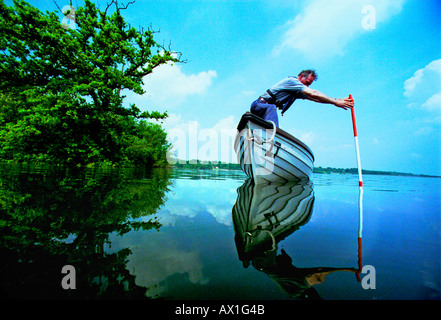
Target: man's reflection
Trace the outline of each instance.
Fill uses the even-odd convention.
[[[313,287],[313,286],[324,282],[326,276],[331,273],[338,271],[346,271],[355,273],[357,269],[349,268],[335,268],[325,267],[303,268],[298,268],[293,265],[291,257],[290,257],[283,248],[279,255],[276,250],[268,251],[259,256],[254,257],[252,260],[252,264],[256,269],[265,273],[274,281],[278,284],[283,291],[291,297],[297,299],[321,299],[317,292]]]
[[[298,268],[292,264],[292,259],[283,248],[278,255],[277,244],[309,221],[313,211],[314,195],[312,183],[293,182],[285,184],[255,185],[251,180],[247,180],[238,190],[238,195],[236,203],[233,208],[233,219],[235,231],[235,240],[239,257],[246,269],[251,263],[255,269],[265,273],[280,286],[283,291],[295,299],[321,299],[313,286],[324,282],[327,275],[337,271],[358,272],[353,268],[336,268],[326,267]]]

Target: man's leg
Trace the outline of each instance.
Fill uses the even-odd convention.
[[[251,108],[251,112],[256,115],[264,119],[265,120],[273,121],[277,127],[279,126],[278,119],[277,110],[276,106],[272,104],[268,104],[264,103],[259,100],[257,100],[252,103]]]

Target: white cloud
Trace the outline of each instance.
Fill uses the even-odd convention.
[[[380,24],[401,11],[404,0],[372,0],[367,3],[366,0],[340,1],[330,0],[315,0],[313,1],[308,1],[304,10],[291,21],[286,24],[287,30],[283,36],[281,44],[274,49],[274,54],[280,54],[282,50],[291,49],[298,50],[311,59],[315,59],[333,55],[343,55],[345,47],[349,41],[366,31],[368,27],[374,29]]]
[[[213,70],[206,71],[202,71],[197,74],[192,74],[188,75],[183,72],[181,65],[164,64],[154,69],[153,73],[147,75],[144,79],[143,89],[146,91],[142,96],[138,95],[130,94],[130,103],[134,103],[142,110],[152,108],[156,110],[166,110],[175,108],[185,102],[188,97],[194,95],[201,95],[206,93],[208,88],[212,85],[213,79],[217,77],[217,72]]]
[[[314,142],[316,135],[314,132],[308,132],[300,135],[300,140],[308,145],[312,144]]]
[[[429,81],[434,82],[430,85],[438,87],[441,86],[441,59],[439,59],[431,62],[423,68],[417,70],[411,78],[407,79],[404,83],[404,88],[405,90],[404,95],[407,97],[411,97],[415,92],[416,88],[424,82]]]
[[[164,207],[160,211],[160,221],[163,226],[174,226],[178,218],[183,216],[191,218],[195,218],[199,212],[208,212],[215,218],[218,223],[228,226],[232,226],[231,213],[231,209],[235,203],[237,195],[236,188],[232,188],[230,184],[214,180],[208,180],[176,179],[171,188],[171,192],[167,194],[168,200]]]
[[[440,92],[431,96],[422,106],[423,109],[430,111],[441,112],[441,92]]]
[[[112,239],[112,246],[109,251],[114,252],[123,248],[131,248],[132,254],[128,257],[127,268],[136,278],[135,281],[138,286],[148,287],[146,295],[150,297],[156,297],[161,295],[168,288],[162,282],[169,277],[176,274],[187,274],[190,282],[196,284],[206,284],[210,280],[203,274],[203,263],[199,252],[183,250],[176,241],[164,234],[155,234],[153,239],[151,233],[130,233],[122,237],[116,237]]]
[[[233,115],[231,115],[218,121],[213,128],[215,130],[221,134],[222,131],[228,132],[232,130],[236,130],[238,124]]]
[[[414,91],[416,87],[421,81],[424,73],[424,69],[420,69],[415,72],[414,76],[409,79],[406,80],[404,84],[405,91],[404,94],[407,97],[409,97]]]
[[[409,107],[420,107],[421,109],[436,115],[441,115],[441,59],[438,59],[431,62],[423,68],[416,70],[413,76],[404,82],[404,96],[410,99]]]
[[[428,136],[433,133],[434,129],[432,127],[424,126],[415,131],[414,134],[416,136]]]

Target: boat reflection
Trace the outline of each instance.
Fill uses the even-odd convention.
[[[293,265],[291,258],[283,248],[278,255],[278,243],[290,235],[308,222],[312,216],[315,197],[312,183],[304,181],[281,184],[257,185],[249,178],[238,190],[238,196],[232,211],[233,221],[235,232],[235,241],[239,258],[246,269],[251,263],[255,269],[266,274],[279,285],[282,290],[291,297],[297,299],[321,299],[313,286],[323,282],[328,274],[338,271],[357,272],[355,268],[340,268],[324,267],[298,268]]]

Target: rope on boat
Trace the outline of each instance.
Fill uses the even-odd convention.
[[[251,232],[256,232],[256,233],[260,231],[260,233],[265,233],[269,234],[270,237],[272,242],[271,249],[267,251],[272,251],[277,250],[277,242],[274,236],[271,231],[267,230],[258,229]],[[244,233],[245,238],[246,237],[249,237],[251,242],[253,242],[253,234],[249,231],[248,231]]]
[[[277,129],[276,131],[276,126],[274,122],[272,121],[268,121],[272,123],[273,127],[273,133],[269,140],[263,141],[267,143],[273,141],[275,137],[276,133]]]
[[[276,126],[274,122],[269,120],[267,121],[270,122],[271,122],[273,127],[273,131],[271,136],[270,138],[266,140],[261,138],[257,136],[259,139],[260,140],[255,142],[262,143],[269,143],[274,140],[276,133]],[[246,139],[249,141],[253,141],[255,138],[249,125],[248,127],[248,134]]]
[[[270,120],[266,120],[271,123],[272,123],[273,128],[272,130],[272,134],[270,138],[266,140],[258,136],[253,134],[252,130],[250,129],[250,125],[248,125],[247,135],[246,139],[249,141],[253,141],[261,145],[262,145],[269,142],[270,146],[267,151],[266,150],[265,156],[270,156],[275,143],[275,138],[277,130],[276,124],[272,121]]]

